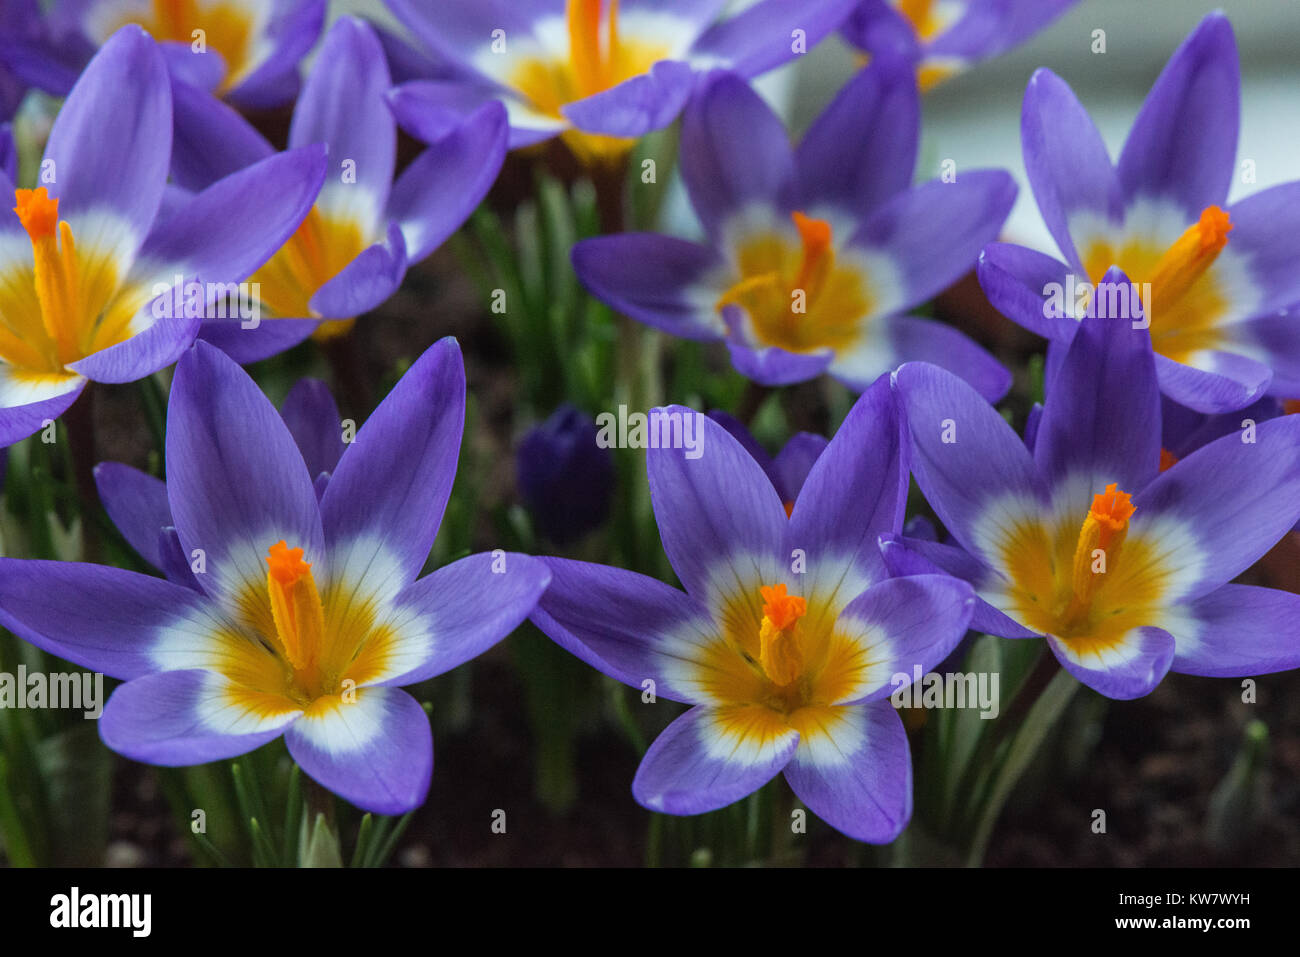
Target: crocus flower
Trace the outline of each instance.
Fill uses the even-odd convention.
[[[1006,393],[1011,377],[994,359],[953,327],[905,313],[936,295],[973,267],[983,244],[995,238],[1014,201],[1016,185],[1004,171],[961,171],[955,181],[911,186],[919,131],[919,98],[909,65],[883,56],[858,74],[837,96],[793,151],[780,120],[741,79],[716,73],[684,113],[680,168],[694,208],[708,234],[705,244],[640,232],[594,238],[575,245],[572,258],[579,278],[594,295],[635,319],[684,338],[726,341],[735,368],[760,384],[781,385],[812,378],[825,371],[858,391],[903,361],[928,360],[961,374],[992,401]]]
[[[171,72],[246,109],[279,107],[295,98],[299,88],[298,64],[316,43],[324,22],[326,0],[55,0],[47,17],[32,19],[23,34],[0,35],[0,58],[29,83],[55,95],[66,95],[87,62],[107,40],[126,24],[146,29],[160,44]],[[29,7],[32,0],[18,0]]]
[[[885,52],[902,55],[915,65],[919,84],[924,91],[979,62],[1006,52],[1042,30],[1078,0],[862,0],[840,30],[846,41],[870,55]]]
[[[93,471],[100,500],[109,516],[128,543],[153,567],[178,584],[201,590],[180,542],[171,512],[166,485],[163,481],[136,468],[119,462],[100,462]],[[336,404],[326,385],[319,380],[304,378],[291,389],[281,409],[281,417],[294,440],[311,476],[318,499],[322,496],[329,479],[345,449],[342,424]]]
[[[410,264],[426,258],[466,220],[493,184],[506,154],[505,109],[490,103],[458,124],[416,158],[394,182],[397,128],[384,96],[391,83],[381,47],[371,27],[359,20],[344,16],[331,27],[296,106],[289,134],[290,148],[323,142],[329,149],[331,170],[312,210],[292,238],[249,280],[260,293],[258,325],[221,319],[205,323],[200,335],[242,362],[265,358],[317,333],[319,339],[346,332],[354,318],[380,305],[397,290]],[[191,190],[273,154],[273,148],[235,111],[189,84],[176,83],[177,145],[172,170],[178,185]]]
[[[316,146],[273,157],[223,179],[161,213],[172,143],[172,104],[164,61],[156,44],[137,27],[125,27],[106,43],[79,80],[53,124],[37,189],[14,189],[7,172],[0,173],[0,190],[16,197],[12,211],[0,212],[0,397],[0,447],[22,439],[68,408],[88,381],[131,382],[172,363],[194,339],[207,298],[196,311],[157,307],[171,303],[177,286],[189,290],[242,281],[293,233],[306,214],[326,172],[323,150]]]
[[[981,599],[971,627],[1010,638],[1044,637],[1061,664],[1083,683],[1112,698],[1129,699],[1149,693],[1168,671],[1211,676],[1256,675],[1300,666],[1300,595],[1228,583],[1260,558],[1300,518],[1300,419],[1287,417],[1261,422],[1251,433],[1226,434],[1161,471],[1161,399],[1149,333],[1125,319],[1085,317],[1053,380],[1029,450],[996,411],[955,376],[927,364],[905,364],[894,376],[913,442],[913,471],[921,489],[957,545],[909,541],[886,544],[886,559],[894,571],[910,573],[941,568],[971,581]],[[1114,269],[1106,280],[1128,281]]]
[[[1130,131],[1117,165],[1113,165],[1098,132],[1066,83],[1046,69],[1035,73],[1026,92],[1022,120],[1024,160],[1039,209],[1065,261],[1016,245],[994,244],[983,253],[978,274],[989,299],[1010,319],[1058,343],[1068,342],[1091,299],[1087,288],[1115,264],[1136,284],[1132,318],[1150,326],[1162,392],[1186,407],[1209,413],[1240,409],[1267,392],[1284,398],[1300,397],[1300,326],[1287,308],[1300,301],[1300,181],[1275,186],[1228,205],[1227,195],[1234,176],[1239,114],[1239,69],[1232,29],[1224,16],[1212,13],[1178,48],[1153,87]]]
[[[447,120],[491,100],[501,100],[510,111],[511,149],[560,136],[580,160],[590,164],[623,157],[637,137],[673,123],[690,95],[698,69],[724,67],[750,78],[792,59],[838,27],[856,0],[762,0],[737,15],[718,19],[726,0],[693,0],[687,4],[650,0],[538,0],[524,4],[495,0],[446,0],[434,7],[415,0],[385,0],[390,9],[434,58],[451,67],[455,75],[406,83],[394,94],[394,108],[402,125],[424,141],[439,135]]]
[[[567,403],[556,410],[544,423],[533,428],[520,440],[516,456],[516,476],[521,499],[529,511],[539,532],[552,542],[563,546],[576,541],[605,522],[609,514],[615,483],[614,465],[611,452],[597,443],[598,429],[595,421],[579,409]]]
[[[748,451],[768,477],[782,502],[787,514],[791,513],[796,498],[815,462],[827,446],[828,440],[822,436],[806,432],[795,433],[775,456],[770,455],[739,420],[722,411],[714,410],[708,416],[719,424]]]
[[[904,728],[889,697],[919,664],[923,671],[942,660],[963,635],[975,600],[967,585],[946,574],[888,578],[878,546],[880,535],[897,534],[908,488],[901,421],[884,378],[861,397],[810,472],[788,518],[774,486],[751,455],[716,422],[703,420],[703,455],[690,459],[683,449],[653,448],[646,451],[651,496],[665,551],[686,592],[627,570],[548,557],[553,580],[532,618],[554,641],[604,673],[645,692],[695,706],[672,722],[647,751],[632,785],[635,798],[648,809],[673,814],[696,814],[723,807],[756,790],[780,772],[809,809],[835,828],[859,840],[884,843],[899,835],[911,815],[911,765]],[[667,415],[699,415],[676,406]]]
[[[445,338],[416,361],[343,451],[319,501],[309,469],[285,422],[246,374],[218,349],[200,341],[179,361],[170,397],[166,445],[167,503],[182,553],[189,560],[200,590],[121,569],[76,563],[0,559],[0,622],[27,641],[82,666],[126,680],[112,695],[99,725],[105,744],[132,759],[163,765],[188,765],[238,756],[284,734],[289,751],[307,775],[363,809],[384,814],[404,813],[423,803],[432,771],[432,741],[425,711],[399,686],[421,682],[466,661],[497,642],[522,621],[547,583],[547,569],[536,559],[500,551],[469,556],[417,580],[433,542],[452,486],[463,427],[465,384],[456,341]]]

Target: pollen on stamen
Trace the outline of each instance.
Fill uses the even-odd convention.
[[[33,241],[50,237],[55,234],[58,224],[58,199],[49,197],[46,187],[39,187],[35,189],[15,189],[15,211],[22,225]]]

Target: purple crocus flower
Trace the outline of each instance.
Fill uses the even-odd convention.
[[[201,590],[180,542],[163,481],[129,465],[116,462],[102,462],[95,467],[94,473],[99,497],[109,516],[128,543],[153,567],[178,584]],[[323,495],[326,485],[345,449],[342,424],[336,403],[325,383],[305,377],[291,389],[281,410],[281,416],[295,442],[311,476],[318,500]]]
[[[1288,308],[1300,301],[1300,181],[1274,186],[1228,206],[1227,195],[1234,176],[1240,102],[1238,59],[1231,25],[1221,14],[1211,14],[1179,47],[1157,80],[1130,131],[1117,165],[1113,165],[1098,132],[1066,83],[1048,70],[1037,71],[1029,84],[1023,108],[1022,135],[1026,167],[1039,208],[1065,261],[1012,244],[992,244],[982,255],[978,274],[989,299],[1008,318],[1056,343],[1067,343],[1078,327],[1077,316],[1093,302],[1089,287],[1115,264],[1135,282],[1133,319],[1149,324],[1162,393],[1185,406],[1208,414],[1242,408],[1264,394],[1300,398],[1300,326]],[[1060,349],[1049,349],[1049,373],[1059,359]]]
[[[758,383],[780,385],[810,379],[826,371],[858,392],[903,361],[926,359],[963,375],[991,401],[1003,396],[1011,377],[993,358],[953,327],[905,313],[936,295],[974,266],[982,245],[995,238],[1013,203],[1017,187],[1004,171],[962,171],[954,181],[911,186],[919,132],[919,98],[909,65],[883,56],[858,74],[837,96],[793,151],[780,120],[745,82],[724,72],[714,75],[684,113],[680,167],[693,205],[708,236],[704,244],[642,232],[600,237],[577,243],[572,258],[579,278],[596,297],[635,319],[683,338],[726,341],[736,368]]]
[[[317,42],[324,23],[326,0],[55,0],[48,16],[30,18],[24,32],[0,33],[0,58],[28,83],[57,96],[67,95],[87,61],[123,26],[134,25],[148,31],[160,44],[171,74],[213,92],[246,110],[278,107],[293,100],[299,89],[298,64]],[[17,0],[30,8],[33,0]]]
[[[88,381],[131,382],[172,363],[194,339],[206,300],[197,311],[170,309],[177,290],[191,291],[243,280],[290,236],[307,213],[325,175],[325,153],[318,145],[267,159],[163,208],[172,139],[172,102],[163,58],[157,45],[137,27],[125,27],[109,40],[86,69],[53,124],[36,190],[15,189],[7,171],[0,172],[0,191],[16,196],[13,210],[0,212],[0,314],[6,319],[0,337],[0,447],[22,439],[67,409]]]
[[[597,442],[599,430],[594,419],[574,406],[566,402],[543,423],[530,430],[520,441],[516,456],[516,474],[520,497],[529,511],[539,532],[546,538],[559,545],[572,543],[604,523],[609,514],[615,483],[614,461],[611,452]]]
[[[200,335],[243,363],[265,358],[316,334],[319,339],[347,332],[354,318],[380,305],[398,289],[409,265],[427,257],[469,217],[495,181],[506,152],[506,111],[498,104],[488,104],[453,127],[412,162],[395,181],[396,123],[384,97],[391,83],[379,41],[367,23],[344,16],[331,27],[296,106],[289,134],[290,148],[323,142],[329,148],[330,172],[313,208],[297,232],[251,279],[260,293],[258,325],[228,320],[206,321]],[[274,149],[237,112],[192,86],[175,82],[177,143],[172,172],[179,185],[191,190],[274,154]]]
[[[792,511],[794,502],[817,459],[829,444],[827,439],[814,433],[800,432],[792,436],[776,456],[770,455],[739,420],[724,412],[716,410],[709,413],[709,417],[720,425],[748,451],[768,477],[781,500],[788,516]]]
[[[500,0],[447,0],[433,7],[418,0],[384,0],[390,9],[434,58],[451,69],[452,76],[406,83],[394,93],[394,108],[403,126],[424,141],[440,135],[449,119],[496,99],[510,111],[511,149],[560,136],[580,160],[590,164],[622,158],[637,137],[672,124],[690,96],[698,70],[722,67],[750,79],[802,53],[838,27],[857,0],[762,0],[741,13],[719,20],[726,0],[621,0],[531,0],[527,4]]]
[[[914,665],[926,670],[943,659],[964,634],[975,600],[967,584],[945,574],[889,578],[878,547],[879,536],[898,534],[909,484],[902,424],[886,378],[866,390],[810,472],[788,518],[773,484],[749,452],[717,423],[703,418],[697,458],[684,449],[651,448],[646,458],[652,500],[664,548],[686,592],[627,570],[548,557],[553,580],[532,618],[552,639],[599,670],[635,688],[695,706],[671,723],[647,751],[632,785],[635,798],[652,811],[694,815],[722,807],[754,791],[781,771],[799,798],[823,820],[855,839],[886,844],[907,825],[911,810],[911,765],[905,732],[889,694],[911,681]],[[667,415],[700,415],[674,406]]]
[[[902,55],[915,65],[921,90],[927,90],[974,64],[1006,52],[1043,29],[1079,0],[862,0],[840,30],[850,44],[869,54],[891,53]]]
[[[399,688],[442,674],[495,644],[523,620],[548,582],[548,571],[538,559],[498,551],[470,556],[417,580],[432,545],[451,489],[463,426],[465,391],[463,367],[456,341],[444,338],[423,354],[382,402],[339,458],[319,501],[308,465],[285,422],[246,374],[218,349],[200,341],[179,361],[170,398],[166,446],[167,504],[179,546],[199,589],[115,568],[88,564],[0,559],[0,622],[27,641],[81,666],[124,679],[105,709],[99,728],[106,745],[134,760],[179,767],[234,757],[285,734],[289,752],[308,775],[361,808],[383,814],[404,813],[423,803],[433,766],[428,718],[416,700]]]
[[[1029,450],[997,412],[958,378],[927,364],[906,364],[895,373],[896,388],[911,431],[914,477],[957,545],[907,540],[885,545],[886,560],[896,573],[946,570],[973,583],[981,599],[971,627],[1009,638],[1045,638],[1059,662],[1079,680],[1110,698],[1130,699],[1150,692],[1168,671],[1211,676],[1251,676],[1300,666],[1300,595],[1228,583],[1262,556],[1300,519],[1300,421],[1291,416],[1262,422],[1249,434],[1229,434],[1205,445],[1161,472],[1161,410],[1156,365],[1149,334],[1126,319],[1084,317],[1052,383]],[[1116,269],[1106,281],[1128,282]]]

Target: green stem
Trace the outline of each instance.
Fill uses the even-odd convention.
[[[1002,760],[995,770],[977,823],[967,859],[967,866],[979,866],[982,862],[996,822],[1008,797],[1081,685],[1068,671],[1061,669],[1055,675],[1029,710],[1023,722],[1010,740]]]

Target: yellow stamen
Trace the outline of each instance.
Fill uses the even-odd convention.
[[[1104,492],[1094,496],[1091,508],[1081,527],[1073,558],[1072,571],[1073,596],[1066,614],[1066,620],[1077,620],[1087,615],[1090,610],[1093,596],[1106,574],[1113,574],[1117,566],[1130,519],[1135,511],[1130,495],[1111,483]]]
[[[1198,221],[1186,230],[1158,260],[1151,278],[1152,296],[1151,311],[1154,316],[1160,307],[1177,303],[1215,261],[1228,242],[1228,234],[1234,228],[1227,212],[1217,206],[1208,206],[1202,213]]]
[[[282,540],[270,548],[268,554],[268,592],[278,641],[286,658],[296,672],[305,673],[315,665],[323,648],[324,628],[323,605],[311,572],[311,564],[303,561],[303,548],[288,548],[286,541]]]
[[[760,628],[760,650],[759,663],[767,677],[778,686],[789,685],[801,675],[805,663],[798,631],[798,622],[807,612],[807,601],[801,597],[788,595],[785,584],[760,587],[760,593],[764,600],[762,622]]]
[[[934,0],[901,0],[898,4],[898,10],[911,24],[918,37],[923,40],[927,40],[934,36],[940,29],[941,23],[935,15]]]
[[[16,205],[14,210],[31,240],[34,259],[34,281],[36,294],[41,307],[42,326],[53,344],[58,358],[68,360],[78,355],[78,319],[82,314],[81,293],[75,243],[69,223],[58,220],[58,200],[50,198],[44,186],[33,190],[15,190]]]

